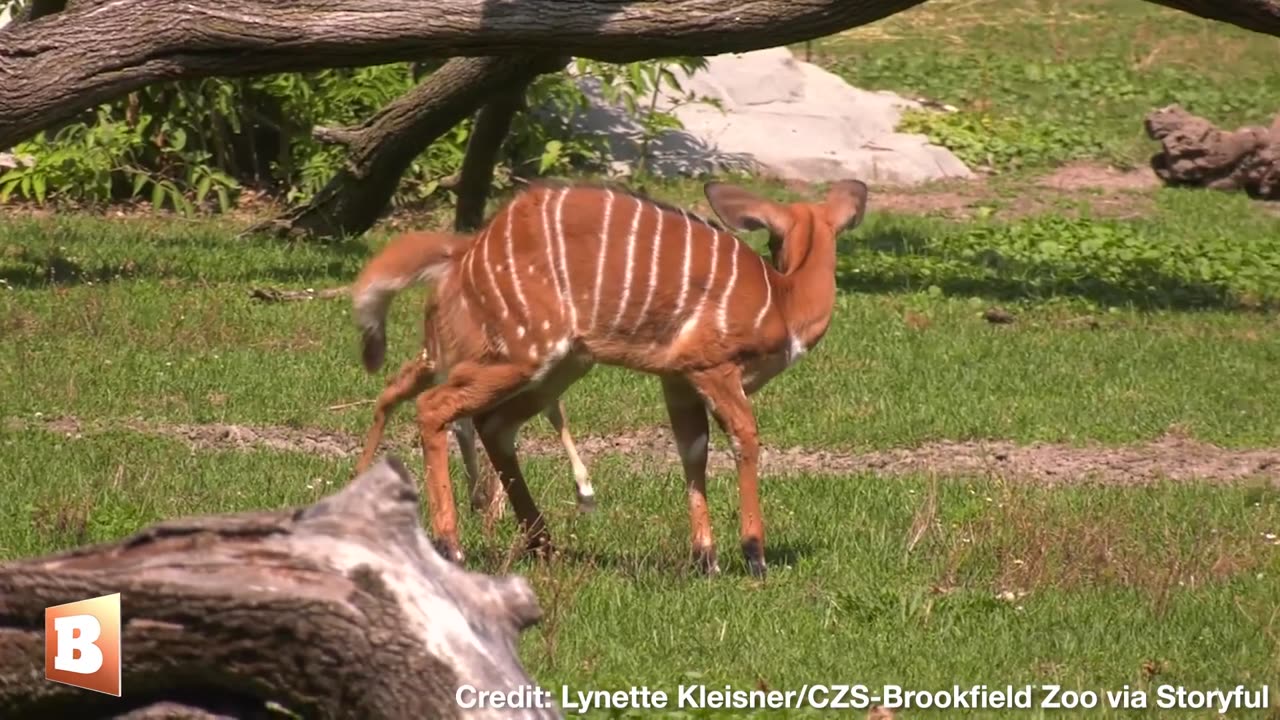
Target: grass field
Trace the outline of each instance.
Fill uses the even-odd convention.
[[[1156,188],[1146,181],[1142,114],[1174,100],[1227,126],[1268,121],[1280,105],[1280,42],[1136,2],[935,1],[905,14],[812,44],[813,58],[861,86],[895,90],[957,105],[959,113],[910,120],[995,174],[975,183],[910,189],[873,187],[869,220],[842,241],[838,309],[822,345],[754,398],[767,455],[762,486],[771,574],[764,584],[749,579],[737,549],[735,476],[717,431],[709,493],[724,575],[708,582],[686,568],[688,521],[679,467],[668,441],[657,381],[600,367],[566,395],[571,426],[591,468],[601,507],[593,516],[575,514],[569,465],[545,421],[533,420],[523,433],[528,477],[566,557],[547,563],[507,559],[515,535],[510,517],[490,529],[464,515],[464,542],[473,568],[524,573],[537,589],[546,619],[522,638],[522,660],[544,687],[675,689],[680,683],[797,689],[808,683],[894,683],[914,689],[1054,683],[1098,692],[1172,684],[1201,689],[1271,686],[1271,705],[1280,706],[1280,503],[1280,215],[1233,194]],[[325,249],[234,237],[244,221],[11,214],[0,218],[0,561],[119,537],[164,517],[309,504],[346,482],[381,379],[361,371],[347,302],[264,303],[250,297],[254,288],[324,288],[345,284],[390,231]],[[418,336],[416,293],[392,308],[389,367],[414,353]],[[408,407],[393,423],[388,444],[421,474]],[[1005,710],[984,713],[902,710],[896,717],[1074,717],[1071,713]],[[688,206],[702,203],[697,183],[651,183],[650,193]],[[1077,716],[1209,718],[1216,710],[1096,711]],[[754,183],[780,199],[814,191]],[[992,306],[1012,314],[1011,324],[983,319]],[[1276,709],[1226,716],[1280,718]]]

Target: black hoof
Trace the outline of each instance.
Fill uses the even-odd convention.
[[[526,543],[526,552],[541,560],[551,559],[557,553],[549,535],[545,533],[539,533],[530,537]]]
[[[598,506],[594,495],[585,496],[580,494],[577,497],[577,509],[580,514],[590,514],[594,512]]]
[[[755,539],[750,539],[742,542],[742,548],[745,560],[749,571],[752,576],[759,579],[765,578],[767,571],[761,543]]]
[[[705,548],[695,549],[693,553],[693,561],[699,572],[706,577],[716,577],[720,572],[716,554],[714,548],[709,547]]]
[[[436,539],[433,543],[437,551],[443,557],[454,564],[461,565],[465,563],[465,555],[459,546],[454,542],[442,539]]]

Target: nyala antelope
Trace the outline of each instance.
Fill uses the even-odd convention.
[[[422,351],[418,356],[404,363],[388,381],[375,402],[374,417],[358,466],[362,469],[370,465],[379,446],[388,419],[398,406],[444,378],[434,358],[441,357],[443,349],[434,318],[436,304],[428,297],[424,315]],[[403,267],[456,252],[458,247],[471,243],[476,236],[434,232],[410,232],[397,236],[367,264],[352,284],[352,295],[359,298],[374,285],[384,287],[396,282]],[[572,465],[578,510],[583,513],[593,512],[596,504],[588,470],[578,452],[569,429],[563,401],[557,398],[541,411],[556,431]],[[469,416],[455,419],[450,428],[458,445],[466,476],[471,510],[484,510],[492,499],[485,487],[481,485],[474,422]],[[410,277],[397,289],[401,289],[418,278]]]
[[[557,399],[598,362],[658,376],[686,480],[694,560],[707,575],[719,572],[705,492],[709,412],[733,442],[738,476],[741,548],[751,574],[765,576],[764,530],[758,490],[759,439],[749,396],[812,349],[827,332],[834,307],[836,235],[861,223],[867,203],[868,186],[854,179],[831,184],[822,202],[776,203],[731,184],[710,181],[703,189],[713,211],[732,231],[768,230],[776,269],[735,236],[692,214],[618,189],[542,182],[525,189],[498,211],[475,237],[443,236],[437,243],[419,245],[367,281],[352,298],[367,371],[377,371],[385,357],[385,313],[395,293],[417,280],[434,285],[433,307],[427,318],[440,342],[435,358],[443,378],[416,398],[433,534],[444,555],[463,562],[447,462],[447,430],[457,418],[471,417],[532,550],[548,549],[551,537],[523,478],[515,449],[518,428]],[[370,465],[373,453],[367,443],[357,469]]]

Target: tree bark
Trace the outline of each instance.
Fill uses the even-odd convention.
[[[414,480],[399,461],[390,458],[369,469],[337,494],[304,508],[179,519],[156,524],[122,541],[0,565],[0,716],[8,720],[56,718],[275,718],[268,702],[307,718],[419,719],[461,717],[454,693],[461,683],[503,692],[533,684],[514,653],[517,634],[540,619],[538,603],[523,578],[490,577],[465,571],[438,556],[419,524],[419,504]],[[43,676],[45,607],[116,592],[122,593],[122,698],[94,693],[47,681]],[[467,716],[557,718],[555,709],[515,711],[471,711]]]
[[[423,152],[432,142],[474,112],[490,97],[505,93],[512,87],[524,87],[535,75],[560,69],[567,60],[556,58],[517,56],[505,58],[455,58],[433,73],[425,81],[390,104],[360,127],[343,129],[315,128],[314,135],[320,140],[347,145],[350,154],[343,168],[305,206],[289,211],[285,216],[251,228],[250,232],[267,230],[310,237],[330,237],[359,234],[370,228],[386,208],[402,176],[416,156]]]
[[[478,230],[483,223],[485,209],[493,179],[494,169],[516,113],[523,108],[524,94],[530,79],[496,96],[477,112],[455,188],[457,199],[454,228],[458,232],[466,233]]]
[[[1151,166],[1158,177],[1168,185],[1195,186],[1223,190],[1243,190],[1252,197],[1271,200],[1280,199],[1280,115],[1275,119],[1270,127],[1245,127],[1233,132],[1220,130],[1207,120],[1189,113],[1176,104],[1148,113],[1144,125],[1149,137],[1161,143],[1161,151],[1152,157]]]
[[[0,150],[66,118],[156,81],[198,77],[252,75],[417,60],[427,57],[474,57],[521,53],[556,53],[619,62],[680,55],[706,56],[729,52],[741,52],[807,41],[878,20],[919,4],[925,0],[760,0],[746,4],[733,0],[526,0],[518,4],[473,0],[322,0],[182,2],[175,0],[124,0],[99,7],[101,0],[85,1],[37,21],[16,23],[0,31]],[[1155,3],[1269,35],[1280,35],[1280,0],[1147,0]]]
[[[0,148],[5,148],[66,117],[157,81],[214,76],[239,76],[415,60],[431,57],[476,57],[513,54],[561,54],[624,61],[672,55],[698,55],[751,50],[822,36],[879,19],[924,0],[763,0],[746,4],[731,0],[589,0],[531,0],[517,4],[475,0],[321,0],[185,2],[174,0],[125,0],[102,7],[71,7],[60,13],[0,31]]]

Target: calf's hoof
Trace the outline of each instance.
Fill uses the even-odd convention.
[[[456,541],[440,538],[436,538],[433,543],[438,553],[447,560],[458,565],[463,565],[465,562],[465,555]]]
[[[716,553],[714,547],[705,547],[703,548],[695,548],[693,552],[693,562],[698,571],[704,576],[709,578],[714,577],[720,574],[720,568],[718,564]]]
[[[762,544],[758,539],[751,538],[743,541],[742,548],[748,570],[753,577],[760,579],[764,579],[767,573],[766,563],[764,558]]]
[[[596,510],[597,504],[594,495],[587,495],[577,494],[577,509],[580,514],[591,514]]]
[[[526,541],[526,552],[531,555],[541,560],[547,560],[552,558],[556,553],[556,548],[552,542],[549,534],[545,532],[538,532],[528,537]]]

